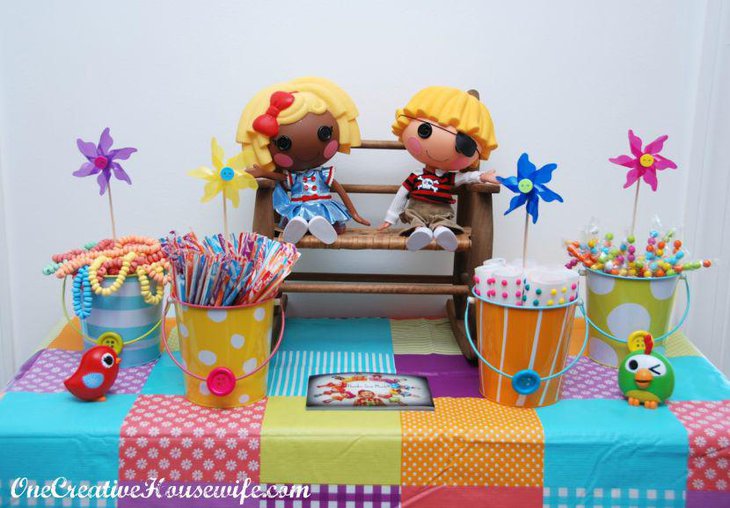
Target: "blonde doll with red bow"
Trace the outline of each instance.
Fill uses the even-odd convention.
[[[345,190],[335,178],[334,166],[324,166],[338,152],[349,153],[351,147],[360,145],[360,132],[356,120],[358,112],[351,98],[338,86],[326,79],[310,77],[277,84],[259,92],[244,109],[238,126],[237,141],[242,144],[244,161],[253,176],[268,178],[278,182],[274,192],[274,208],[280,214],[284,241],[297,243],[308,231],[325,244],[334,243],[350,219],[365,225],[371,224],[359,215]],[[336,192],[343,202],[335,200],[330,191]]]

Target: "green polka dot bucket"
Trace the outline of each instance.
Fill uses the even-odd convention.
[[[665,340],[681,326],[686,318],[690,304],[689,286],[685,277],[680,275],[657,278],[631,278],[612,275],[588,269],[586,270],[587,324],[590,329],[588,352],[590,358],[600,364],[617,368],[629,353],[627,342],[630,335],[639,330],[648,331],[655,339],[655,349],[663,353]],[[679,280],[684,280],[687,293],[687,306],[681,319],[675,327],[671,326],[677,287]]]

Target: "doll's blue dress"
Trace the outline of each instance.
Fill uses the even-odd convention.
[[[320,216],[328,220],[330,224],[345,223],[352,218],[346,207],[340,202],[333,199],[330,191],[330,187],[334,179],[334,166],[317,168],[299,172],[286,172],[286,180],[277,185],[274,191],[273,200],[274,209],[282,216],[281,225],[296,217],[300,217],[308,221],[316,217]]]

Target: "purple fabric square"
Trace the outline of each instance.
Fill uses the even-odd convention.
[[[479,390],[479,371],[477,367],[473,366],[461,355],[441,355],[437,354],[421,355],[395,355],[396,372],[400,374],[407,374],[418,375],[427,377],[433,397],[481,397]]]
[[[582,357],[576,365],[564,375],[561,390],[561,399],[622,399],[623,396],[618,386],[617,375],[617,370],[612,368],[601,365],[591,360],[587,357]],[[568,357],[567,363],[571,362],[574,357]]]
[[[306,485],[309,493],[308,497],[299,496],[247,498],[243,504],[239,504],[241,498],[227,497],[210,498],[203,500],[194,498],[168,497],[166,489],[172,486],[193,489],[197,487],[213,486],[215,484],[195,483],[164,482],[161,491],[161,498],[153,496],[147,499],[140,498],[134,499],[130,497],[119,499],[117,503],[119,508],[148,508],[185,507],[196,508],[203,505],[215,508],[230,508],[242,506],[244,508],[326,508],[335,506],[341,508],[370,506],[374,508],[386,507],[393,508],[400,506],[401,494],[399,485]],[[136,482],[121,482],[122,485],[131,486],[137,485],[144,490],[146,485]],[[260,484],[260,492],[266,492],[270,485]],[[245,492],[250,496],[253,488],[252,484]],[[243,483],[238,483],[239,490],[243,488]],[[291,484],[285,486],[291,488]]]
[[[310,493],[309,497],[298,500],[290,499],[276,499],[270,498],[265,500],[265,508],[293,508],[298,506],[305,508],[337,506],[338,507],[358,507],[369,506],[376,507],[387,506],[394,508],[400,506],[400,487],[396,485],[313,485],[309,485]]]
[[[33,363],[17,376],[9,386],[7,391],[46,393],[56,393],[66,391],[63,381],[75,371],[79,364],[82,355],[82,351],[73,351],[57,349],[46,349],[39,354]],[[144,365],[119,370],[119,374],[115,383],[110,390],[109,394],[139,394],[155,362]]]
[[[730,491],[706,491],[688,490],[686,493],[686,508],[701,508],[724,507],[730,506]]]

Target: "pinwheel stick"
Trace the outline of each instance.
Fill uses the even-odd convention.
[[[115,218],[114,214],[113,205],[111,186],[111,182],[108,183],[107,190],[108,198],[110,214],[112,233],[112,238],[115,242],[117,237],[116,232]]]
[[[527,251],[528,242],[529,220],[529,215],[526,210],[525,215],[524,231],[523,240],[523,250],[522,255],[523,271],[526,267]]]
[[[633,208],[632,222],[631,223],[630,235],[633,236],[635,235],[635,230],[637,214],[638,207],[639,195],[641,180],[639,179],[636,183],[636,188],[634,201]]]
[[[223,213],[224,231],[226,239],[230,238],[229,231],[228,223],[227,206],[225,192],[221,192],[221,194],[223,202]]]

